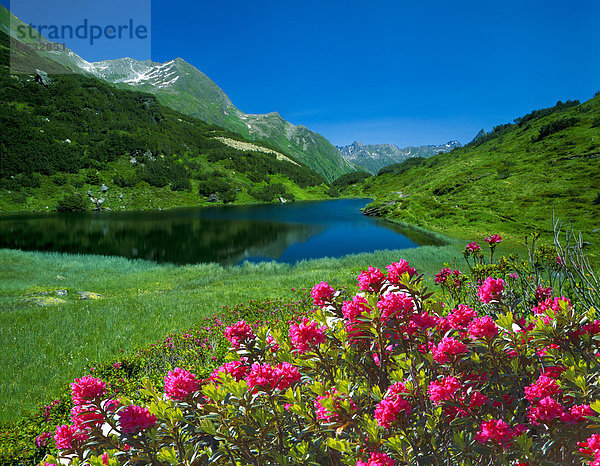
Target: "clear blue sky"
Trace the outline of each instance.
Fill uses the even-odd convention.
[[[178,56],[202,70],[226,92],[236,106],[246,113],[278,112],[289,121],[320,132],[334,144],[345,145],[357,140],[367,143],[393,143],[401,146],[442,143],[454,138],[467,143],[481,127],[488,129],[535,109],[553,105],[558,99],[589,99],[600,87],[600,2],[596,0],[506,0],[501,2],[402,0],[288,1],[278,0],[180,1],[152,0],[152,59],[164,62]],[[118,58],[119,50],[97,48],[85,59]]]

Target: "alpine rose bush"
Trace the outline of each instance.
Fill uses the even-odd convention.
[[[179,366],[166,374],[162,391],[147,382],[141,389],[138,404],[121,395],[115,405],[113,388],[89,375],[73,382],[72,424],[59,426],[53,438],[60,457],[46,457],[48,464],[77,459],[82,465],[166,464],[201,465],[258,464],[405,465],[419,464],[600,465],[600,378],[600,324],[597,311],[557,280],[555,253],[549,250],[546,276],[539,265],[502,258],[484,265],[479,245],[469,243],[466,258],[477,258],[470,275],[449,271],[439,284],[444,292],[437,296],[427,290],[420,274],[401,259],[382,270],[370,266],[356,277],[359,294],[335,290],[323,281],[309,292],[316,308],[307,315],[298,315],[289,321],[251,326],[242,320],[223,330],[231,345],[227,356],[205,381]],[[485,240],[494,249],[502,239],[493,234]]]

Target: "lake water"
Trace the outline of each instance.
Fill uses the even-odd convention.
[[[437,243],[430,237],[392,224],[379,219],[362,215],[360,209],[370,201],[363,199],[345,199],[329,201],[301,202],[282,204],[177,209],[162,211],[14,214],[0,216],[0,248],[123,256],[179,264],[214,262],[222,264],[238,264],[246,260],[251,262],[270,261],[293,263],[303,259],[327,257],[338,257],[348,254],[387,249],[402,249]]]

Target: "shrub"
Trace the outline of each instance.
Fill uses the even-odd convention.
[[[136,173],[135,173],[130,176],[124,177],[122,174],[118,173],[113,177],[113,183],[117,186],[122,188],[129,187],[134,187],[140,180]]]
[[[263,187],[259,187],[253,188],[249,193],[258,200],[265,202],[269,202],[273,201],[277,197],[289,197],[284,186],[280,183],[273,183],[267,185]]]
[[[68,182],[68,178],[66,174],[62,173],[56,173],[52,178],[52,182],[58,186],[63,186]]]
[[[600,323],[593,308],[579,300],[580,295],[553,297],[553,288],[541,284],[548,279],[560,294],[570,273],[562,254],[549,248],[531,249],[530,263],[503,258],[494,263],[493,252],[502,239],[496,234],[485,238],[491,252],[488,263],[478,243],[470,243],[464,252],[470,267],[469,277],[457,270],[443,269],[435,280],[449,296],[445,304],[424,288],[422,277],[404,260],[388,265],[386,273],[372,266],[358,274],[358,294],[346,294],[322,282],[313,288],[314,312],[277,325],[252,327],[242,320],[224,329],[231,346],[228,360],[206,380],[179,366],[164,375],[164,391],[146,383],[140,394],[145,398],[136,402],[124,396],[112,402],[113,391],[96,377],[80,378],[73,387],[73,424],[58,427],[54,436],[62,457],[73,454],[93,464],[122,464],[127,461],[150,464],[426,464],[577,464],[600,459],[599,436],[593,433],[600,412],[599,349]]]
[[[371,175],[365,172],[360,171],[342,175],[332,182],[331,186],[340,190],[343,190],[351,185],[356,184],[366,179],[371,177]]]
[[[64,212],[87,211],[87,205],[86,198],[78,193],[72,193],[64,196],[58,203],[56,209],[60,212]]]
[[[579,122],[579,118],[566,118],[564,119],[560,119],[544,125],[540,129],[537,138],[535,138],[534,142],[540,141],[547,136],[567,128],[576,124]]]

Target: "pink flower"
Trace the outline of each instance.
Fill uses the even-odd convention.
[[[369,266],[368,271],[363,270],[358,276],[358,280],[359,288],[364,291],[379,291],[381,287],[385,280],[385,276],[379,269]]]
[[[39,435],[35,438],[35,442],[36,446],[40,448],[46,446],[48,441],[52,436],[51,432],[46,431]]]
[[[398,396],[395,396],[390,398],[384,398],[375,408],[374,416],[377,421],[379,426],[389,429],[391,424],[396,421],[403,411],[405,415],[409,415],[411,410],[411,406],[409,402]]]
[[[167,397],[171,398],[172,400],[181,401],[188,397],[192,393],[197,391],[200,385],[199,381],[194,374],[178,367],[177,367],[172,371],[170,371],[164,379],[165,383],[164,391]]]
[[[487,396],[476,390],[474,390],[471,394],[468,406],[471,409],[483,406],[489,402],[489,398]]]
[[[384,452],[373,452],[369,458],[368,462],[364,462],[358,459],[356,466],[395,466],[395,461],[387,456]]]
[[[287,362],[283,362],[276,365],[274,369],[277,382],[275,388],[276,388],[282,391],[286,390],[291,386],[300,380],[301,376],[297,368],[291,364]]]
[[[399,284],[400,282],[400,277],[407,272],[409,276],[412,277],[416,274],[416,270],[412,267],[411,268],[406,260],[401,259],[400,261],[392,263],[386,267],[388,274],[388,279],[390,283]]]
[[[520,435],[524,432],[524,426],[510,427],[506,422],[501,419],[497,420],[491,419],[492,420],[481,422],[480,429],[476,435],[475,438],[480,444],[491,443],[502,446],[510,445],[512,440]]]
[[[321,419],[330,422],[335,421],[341,413],[339,412],[343,409],[341,403],[346,400],[349,400],[350,404],[350,410],[354,410],[358,409],[356,405],[352,399],[347,397],[338,395],[335,387],[331,391],[327,391],[324,396],[318,396],[314,402],[316,411],[317,419]],[[322,404],[321,401],[332,399],[333,411],[331,411]]]
[[[226,328],[224,332],[225,337],[229,340],[234,348],[239,348],[242,344],[246,345],[253,342],[256,338],[251,327],[247,324],[246,324],[244,320],[241,320],[232,326]]]
[[[104,394],[106,389],[106,383],[100,379],[90,376],[85,376],[77,379],[71,384],[73,404],[83,404],[87,402],[95,400]]]
[[[312,297],[316,306],[322,307],[328,304],[335,290],[326,282],[320,282],[314,286],[311,292]]]
[[[452,274],[452,270],[446,267],[444,267],[435,275],[434,282],[437,284],[444,284],[449,276]]]
[[[293,347],[301,353],[305,353],[310,349],[315,347],[324,342],[326,338],[325,332],[327,330],[325,326],[318,326],[317,322],[311,321],[306,317],[303,317],[303,320],[301,324],[295,324],[290,327],[289,336]]]
[[[483,339],[491,339],[495,338],[498,334],[498,328],[493,319],[489,316],[483,316],[485,317],[478,318],[474,320],[469,324],[467,329],[470,337],[474,340]]]
[[[590,405],[584,404],[581,405],[575,405],[571,407],[569,412],[561,414],[561,421],[566,423],[575,424],[589,420],[585,416],[596,416]]]
[[[538,426],[540,423],[548,423],[554,419],[560,418],[564,412],[564,407],[551,397],[548,396],[543,398],[535,405],[530,407],[528,413],[528,417],[531,423]]]
[[[540,285],[541,286],[538,286],[535,292],[535,298],[537,302],[543,301],[551,297],[552,293],[552,287],[544,288]]]
[[[269,391],[274,389],[285,390],[296,382],[300,380],[300,374],[297,368],[286,362],[273,366],[266,364],[253,363],[250,372],[246,378],[246,380],[251,388],[255,390],[261,389],[264,391]]]
[[[268,335],[266,339],[266,342],[269,347],[270,347],[271,351],[276,352],[280,349],[280,345],[279,344],[273,336],[269,335]]]
[[[504,291],[504,281],[501,279],[495,279],[491,277],[488,277],[478,290],[478,295],[481,302],[487,304],[493,301],[499,301],[502,299],[502,295]]]
[[[574,334],[578,336],[581,335],[596,335],[600,334],[600,320],[596,319],[595,321],[584,325],[579,329],[574,332]]]
[[[225,363],[221,366],[213,371],[210,377],[210,380],[216,380],[220,379],[221,374],[228,374],[232,376],[236,381],[240,381],[242,379],[246,377],[249,372],[249,366],[247,365],[247,361],[241,360],[243,361],[233,361]]]
[[[414,311],[414,302],[410,296],[404,293],[387,293],[377,302],[377,306],[382,312],[381,319],[382,323],[387,321],[393,317],[404,317]]]
[[[109,463],[108,459],[109,461],[108,455],[107,453],[103,453],[102,457],[101,457],[103,465],[108,465]]]
[[[411,316],[411,320],[419,329],[424,330],[430,328],[436,327],[438,323],[438,318],[429,314],[424,310],[421,314],[415,314]]]
[[[151,414],[147,408],[135,405],[131,405],[126,407],[119,412],[119,420],[122,431],[128,434],[135,434],[153,426],[156,424],[157,418]]]
[[[409,392],[405,384],[404,383],[399,381],[400,382],[396,382],[388,388],[385,398],[389,398],[396,397],[402,395],[408,394]]]
[[[468,349],[466,345],[461,342],[450,337],[444,337],[438,345],[432,348],[433,358],[437,363],[441,364],[449,362],[450,359],[449,356],[461,356],[464,354],[468,353]]]
[[[91,405],[75,405],[71,411],[71,420],[74,426],[81,432],[85,432],[94,427],[99,427],[105,420],[104,416]]]
[[[469,253],[474,253],[481,250],[481,246],[476,242],[470,242],[472,243],[468,243],[466,247],[466,251],[471,252]]]
[[[471,308],[467,305],[462,304],[458,306],[458,308],[453,310],[447,317],[448,322],[452,328],[459,329],[464,329],[473,318],[477,316],[477,312]]]
[[[593,434],[584,442],[578,442],[579,452],[585,455],[593,456],[596,459],[600,459],[600,434]]]
[[[56,444],[57,449],[62,450],[66,450],[76,448],[78,444],[82,443],[83,441],[87,440],[88,436],[83,432],[79,431],[76,426],[70,425],[62,425],[57,427],[54,437]]]
[[[428,392],[430,400],[436,404],[438,404],[443,401],[452,400],[456,392],[461,386],[460,382],[455,377],[451,376],[447,376],[439,381],[431,381],[428,388]]]
[[[537,315],[549,315],[548,311],[554,311],[554,313],[559,312],[560,308],[561,302],[567,303],[569,309],[571,309],[571,302],[566,297],[562,296],[561,298],[556,297],[554,298],[549,298],[541,302],[539,302],[537,306],[532,308],[533,313]]]
[[[533,402],[537,399],[545,398],[550,396],[554,396],[563,392],[560,387],[556,381],[552,378],[546,375],[540,375],[537,381],[533,384],[524,388],[525,397],[528,401]]]
[[[485,238],[484,241],[488,243],[490,246],[490,247],[494,246],[502,241],[502,237],[501,236],[496,234],[492,234]]]
[[[368,305],[366,298],[358,295],[354,296],[352,301],[345,301],[342,306],[342,311],[345,318],[350,321],[353,321],[360,317],[363,317],[370,314],[371,310]]]

